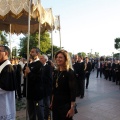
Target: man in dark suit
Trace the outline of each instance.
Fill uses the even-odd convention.
[[[78,67],[79,65],[78,70],[78,74],[80,87],[80,98],[83,98],[84,97],[85,85],[85,64],[83,60],[83,57],[82,56],[78,56]]]
[[[84,93],[85,79],[85,63],[83,61],[83,57],[82,56],[78,56],[78,61],[74,64],[73,68],[74,66],[75,73],[77,77],[77,82],[78,88],[77,92],[78,90],[77,95],[78,93],[77,97],[79,94],[80,98],[83,98],[84,97]]]
[[[97,75],[96,77],[97,79],[100,72],[100,77],[102,77],[102,72],[103,68],[102,63],[99,59],[96,66],[97,68]]]
[[[78,75],[79,68],[78,63],[78,55],[75,55],[73,59],[75,60],[72,60],[72,62],[74,70],[76,76],[77,84],[77,91],[76,95],[77,97],[80,96],[80,87]]]
[[[115,82],[116,80],[116,66],[117,64],[115,59],[112,64],[112,81]]]
[[[47,64],[48,58],[47,56],[43,54],[44,55],[40,55],[40,60],[43,65],[42,74],[42,78],[44,85],[44,100],[43,98],[44,106],[45,106],[44,109],[44,120],[48,120],[49,113],[49,109],[48,109],[50,105],[50,99],[52,91],[52,66],[51,66]]]
[[[111,81],[112,73],[112,61],[110,61],[112,60],[108,61],[108,73],[109,81]]]
[[[32,63],[29,63],[25,70],[25,76],[27,76],[27,96],[26,94],[27,102],[27,107],[29,118],[29,120],[44,120],[44,112],[43,103],[44,93],[43,95],[44,91],[43,91],[44,89],[43,82],[41,78],[42,72],[42,68],[43,66],[39,59],[38,54],[39,56],[40,52],[39,48],[33,47],[30,52],[30,55],[33,61]]]
[[[89,58],[87,56],[85,59],[85,68],[86,66],[85,71],[86,84],[86,89],[88,89],[89,81],[90,73],[92,69],[92,66],[90,62],[89,63]]]

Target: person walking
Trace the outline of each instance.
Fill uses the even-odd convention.
[[[51,65],[48,65],[47,63],[48,59],[47,55],[43,54],[44,55],[40,55],[40,57],[39,57],[42,64],[43,64],[42,77],[43,82],[44,86],[44,97],[43,101],[44,105],[44,120],[48,120],[49,114],[50,99],[51,98],[52,90],[52,69]]]
[[[99,59],[96,66],[97,68],[97,75],[96,77],[97,79],[100,72],[100,79],[102,76],[103,68],[102,63]]]
[[[79,74],[79,66],[78,59],[78,55],[77,54],[75,55],[74,56],[72,60],[72,64],[76,77],[77,83],[76,87],[77,87],[76,91],[77,89],[76,97],[79,97],[80,95],[80,82],[78,74]]]
[[[27,76],[27,93],[26,97],[27,101],[27,108],[28,112],[29,120],[44,120],[44,115],[43,100],[44,96],[43,92],[44,92],[43,82],[41,78],[42,72],[42,68],[43,66],[39,59],[38,54],[39,56],[40,52],[39,48],[35,47],[33,47],[30,52],[30,55],[33,61],[33,62],[28,64],[28,66],[26,66],[25,71],[25,76]]]
[[[53,120],[72,120],[73,117],[75,113],[74,111],[76,96],[76,81],[75,74],[72,68],[71,60],[68,52],[62,49],[63,50],[58,51],[55,56],[56,66],[57,67],[55,71],[54,70],[53,81],[53,85],[52,98],[50,106],[51,109],[52,107],[53,115]]]
[[[78,75],[78,79],[79,83],[78,81],[79,87],[79,91],[81,100],[83,97],[84,99],[85,89],[85,70],[86,68],[84,60],[83,62],[83,57],[82,56],[78,56],[78,65],[77,63],[78,67],[78,71],[77,69],[78,73],[77,71]]]
[[[0,120],[15,120],[16,118],[16,108],[15,103],[16,105],[15,98],[16,82],[15,73],[14,69],[9,60],[10,54],[10,49],[6,46],[2,46],[1,44],[0,49]]]
[[[89,62],[89,58],[87,56],[85,59],[85,63],[86,67],[85,72],[86,84],[86,89],[88,89],[89,81],[89,79],[92,68],[91,62]]]

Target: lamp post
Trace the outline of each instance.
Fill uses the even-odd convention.
[[[91,55],[92,53],[92,48],[91,50]]]
[[[112,63],[114,59],[114,52],[112,52]]]
[[[59,28],[59,33],[60,45],[60,50],[61,48],[61,33],[60,28],[61,30],[60,21],[60,15],[58,16]]]

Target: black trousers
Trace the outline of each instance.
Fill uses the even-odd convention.
[[[38,101],[28,100],[27,101],[27,108],[28,112],[29,120],[44,120],[44,106],[43,108],[44,104],[43,106],[43,100]]]
[[[80,96],[83,97],[84,97],[85,87],[85,78],[83,79],[79,79],[80,89]]]
[[[102,69],[101,68],[97,68],[97,76],[96,76],[97,78],[100,72],[100,77],[102,77]]]
[[[80,96],[80,81],[78,77],[77,78],[77,85],[76,83],[77,89],[77,93],[76,97]]]
[[[86,82],[86,88],[88,88],[89,82],[90,72],[88,72],[85,74]]]

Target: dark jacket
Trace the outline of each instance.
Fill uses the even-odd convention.
[[[86,67],[85,71],[90,73],[92,69],[92,66],[90,62],[88,62]]]
[[[78,74],[78,76],[80,80],[84,80],[85,78],[85,63],[84,62],[78,63],[80,62],[76,62],[73,66],[74,70],[75,70],[75,74]]]
[[[3,69],[0,74],[0,88],[2,88],[4,90],[8,91],[12,91],[16,90],[16,82],[15,73],[14,69],[12,65],[6,65]]]
[[[50,65],[46,64],[47,65],[43,66],[42,73],[42,78],[44,85],[44,96],[47,97],[45,96],[50,96],[52,93],[52,67]]]
[[[42,99],[44,97],[43,94],[44,96],[43,91],[43,82],[41,78],[42,70],[43,65],[42,64],[40,61],[35,61],[37,62],[33,62],[28,65],[31,71],[28,75],[27,84],[27,99],[30,100],[37,100],[35,101],[39,100],[38,101]]]

